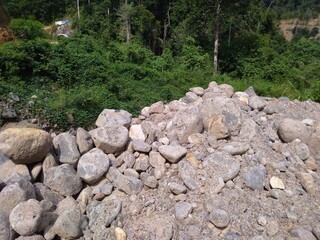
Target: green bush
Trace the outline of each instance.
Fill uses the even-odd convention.
[[[23,19],[19,18],[21,19],[13,19],[10,23],[9,27],[13,32],[15,36],[19,39],[30,40],[34,39],[38,37],[44,37],[43,24],[40,22],[36,20],[31,20]]]

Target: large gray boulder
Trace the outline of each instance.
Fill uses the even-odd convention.
[[[50,189],[59,193],[65,196],[72,196],[80,192],[82,188],[82,182],[80,178],[77,174],[77,173],[71,165],[67,164],[62,164],[62,165],[55,167],[50,168],[47,172],[44,179],[44,184],[50,188]]]
[[[283,119],[279,124],[278,130],[278,134],[281,140],[286,143],[292,142],[293,140],[298,139],[305,143],[309,141],[310,135],[307,127],[303,122],[296,120],[286,118],[288,119]]]
[[[112,153],[120,153],[125,147],[129,139],[128,129],[122,126],[105,126],[107,127],[102,127],[92,130],[90,133],[94,142],[96,147],[102,150],[107,154]]]
[[[208,130],[210,122],[213,116],[218,115],[224,115],[225,119],[225,124],[229,130],[232,135],[237,135],[241,127],[242,121],[242,116],[240,106],[238,105],[236,100],[219,96],[221,97],[215,97],[207,99],[199,106],[200,111],[202,115],[205,130]]]
[[[80,158],[77,168],[77,172],[81,179],[82,179],[87,183],[91,184],[97,181],[108,171],[109,167],[110,161],[108,157],[102,150],[95,148],[94,148]]]
[[[201,115],[199,109],[196,107],[189,107],[187,108],[183,108],[178,111],[175,115],[172,122],[173,124],[173,128],[178,138],[180,143],[188,143],[188,137],[193,134],[196,133],[201,133],[203,130],[203,123]]]
[[[76,164],[80,157],[80,154],[77,145],[75,136],[71,134],[66,132],[67,133],[62,133],[53,139],[53,142],[55,150],[61,163],[68,163],[66,164],[76,165]]]
[[[24,236],[31,235],[35,233],[40,223],[41,217],[43,210],[40,204],[37,200],[33,199],[23,202],[19,203],[11,212],[9,218],[10,223],[13,229],[20,235]]]
[[[131,122],[132,116],[132,114],[124,110],[104,109],[100,114],[97,119],[95,124],[96,124],[97,127],[114,126],[123,126],[127,128],[129,127]]]
[[[17,164],[27,164],[42,161],[50,150],[52,146],[52,139],[48,133],[42,130],[31,128],[9,128],[0,132],[0,152]]]

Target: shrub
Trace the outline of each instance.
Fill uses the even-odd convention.
[[[31,20],[23,19],[19,18],[21,19],[13,19],[10,23],[9,27],[13,32],[15,36],[19,39],[30,40],[34,39],[38,37],[44,37],[43,24],[40,22],[36,20]]]

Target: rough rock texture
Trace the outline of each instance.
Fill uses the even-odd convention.
[[[76,194],[80,192],[82,187],[82,183],[80,178],[77,174],[73,167],[67,164],[64,164],[59,166],[50,168],[47,172],[46,176],[43,183],[51,189],[65,196],[71,196]]]
[[[84,129],[79,127],[77,130],[76,141],[77,144],[80,152],[80,154],[84,154],[89,151],[94,147],[93,142],[93,141],[90,134]]]
[[[308,131],[307,127],[303,122],[291,119],[285,119],[280,122],[279,126],[278,131],[279,136],[283,142],[287,143],[291,142],[296,139],[300,139],[303,142],[308,142],[310,135]]]
[[[49,134],[42,130],[30,128],[8,128],[1,132],[0,133],[0,152],[4,154],[16,164],[27,164],[42,161],[45,157],[49,151],[52,146],[52,140]]]
[[[53,139],[54,148],[58,156],[59,161],[63,164],[64,163],[75,165],[80,157],[80,154],[76,143],[76,139],[72,134],[68,133],[62,133]]]
[[[124,110],[104,109],[100,114],[97,119],[96,121],[96,125],[97,127],[114,126],[120,126],[129,127],[131,122],[132,114]]]
[[[108,157],[102,150],[95,148],[90,151],[82,156],[79,161],[78,164],[77,168],[77,172],[81,179],[82,179],[87,183],[93,183],[100,179],[108,170],[109,168],[109,163],[110,161]]]
[[[16,164],[0,153],[0,239],[17,239],[35,240],[72,239],[91,240],[95,239],[128,240],[152,239],[159,240],[268,240],[320,239],[319,217],[320,213],[320,177],[319,173],[320,155],[320,104],[311,101],[301,102],[297,100],[291,101],[284,97],[277,99],[258,96],[252,87],[243,92],[235,92],[232,86],[212,82],[207,89],[197,87],[190,89],[183,98],[168,103],[158,102],[142,109],[141,114],[135,118],[123,111],[104,110],[97,121],[101,127],[88,132],[81,128],[57,135],[55,141],[64,136],[56,150],[65,150],[48,153],[38,163]],[[36,221],[28,229],[32,229],[30,236],[18,236],[12,228],[17,229],[18,219],[27,216],[31,208],[23,208],[19,214],[15,209],[29,200],[38,202],[42,210],[39,225],[35,231]],[[30,221],[20,221],[23,227]],[[9,216],[15,217],[10,224]]]
[[[0,152],[0,181],[1,181],[5,182],[12,174],[16,173],[20,174],[28,179],[30,179],[30,174],[28,169],[26,165],[22,164],[16,164],[12,162],[12,161],[2,154]]]
[[[11,211],[9,219],[11,226],[19,235],[26,236],[34,234],[37,230],[38,227],[40,223],[42,212],[43,210],[39,202],[33,199],[27,200],[29,201],[19,203],[15,208]]]
[[[108,126],[106,127],[101,127],[97,129],[91,131],[90,133],[94,142],[95,146],[103,151],[108,154],[111,153],[118,153],[122,150],[123,150],[129,140],[128,129],[122,126]]]

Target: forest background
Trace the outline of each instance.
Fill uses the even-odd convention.
[[[15,40],[0,45],[0,100],[8,105],[8,95],[13,93],[19,96],[20,102],[9,102],[25,118],[37,118],[59,128],[74,126],[89,127],[103,108],[125,109],[136,115],[144,107],[160,100],[165,102],[181,98],[190,87],[197,86],[206,87],[209,82],[214,81],[231,84],[237,90],[243,90],[252,85],[258,94],[273,97],[287,96],[292,99],[320,101],[320,53],[319,24],[311,28],[307,26],[308,20],[319,21],[320,0],[145,0],[0,0],[0,20],[0,24],[7,25],[5,20],[10,18],[10,24],[5,28],[14,35]],[[43,29],[55,30],[54,20],[71,19],[75,32],[74,36],[67,38],[56,38]],[[280,31],[278,25],[283,21],[295,23],[299,18],[300,24],[292,29],[293,38],[289,42]]]

